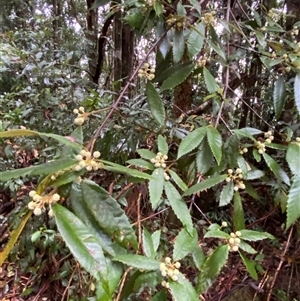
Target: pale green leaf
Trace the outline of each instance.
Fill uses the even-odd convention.
[[[300,147],[299,143],[290,143],[287,150],[286,155],[286,160],[288,164],[290,169],[294,175],[299,176],[300,176]]]
[[[222,190],[220,195],[219,206],[223,206],[227,205],[231,202],[234,192],[234,186],[233,181],[231,181],[227,183],[227,184]]]
[[[234,223],[234,229],[236,230],[240,230],[245,228],[245,220],[243,207],[241,197],[239,193],[240,192],[235,192],[234,197],[234,217],[233,215]]]
[[[150,81],[148,81],[146,87],[146,91],[147,99],[152,115],[159,125],[164,126],[165,124],[165,111],[163,103],[156,89]]]
[[[186,191],[188,188],[188,187],[175,171],[174,171],[170,169],[169,171],[168,169],[168,172],[170,175],[172,179],[176,184],[182,191]]]
[[[197,232],[195,228],[190,233],[184,228],[183,228],[176,237],[175,240],[173,252],[173,259],[174,261],[178,261],[182,259],[188,255],[189,254],[195,251],[195,250],[198,246],[198,236]]]
[[[193,229],[193,224],[191,216],[187,206],[183,199],[177,190],[170,181],[165,181],[165,192],[169,201],[170,205],[174,212],[177,217],[186,228],[189,233],[192,233]]]
[[[203,263],[204,263],[206,258],[204,253],[201,247],[198,244],[198,246],[192,254],[193,260],[198,270],[201,270],[201,267]]]
[[[215,158],[219,166],[222,158],[222,138],[220,133],[213,127],[209,126],[208,128],[207,126],[207,137],[208,143]]]
[[[252,261],[246,257],[243,253],[239,252],[240,256],[242,259],[244,264],[247,269],[247,270],[253,279],[258,280],[258,276],[255,268],[255,262]]]
[[[286,173],[273,158],[266,153],[263,153],[262,155],[271,171],[273,172],[277,179],[283,182],[288,185],[290,185],[290,180],[287,174]]]
[[[128,254],[124,255],[120,255],[113,258],[114,262],[115,261],[121,262],[129,266],[139,269],[146,270],[146,271],[159,270],[160,265],[160,261],[154,259],[139,255],[131,254]]]
[[[202,128],[198,128],[188,134],[181,142],[179,146],[177,158],[178,159],[184,155],[190,152],[196,148],[201,142],[206,135],[207,131],[207,128],[205,127],[200,127]]]
[[[251,230],[246,229],[242,229],[241,231],[240,229],[241,234],[240,238],[244,240],[251,241],[257,241],[265,239],[274,239],[274,236],[266,232],[262,232]]]
[[[155,253],[156,252],[158,248],[160,243],[161,231],[162,230],[157,230],[152,234],[151,238],[152,236],[153,245]]]
[[[160,135],[158,137],[158,147],[159,153],[160,151],[163,155],[167,155],[168,153],[169,148],[168,147],[168,142],[167,144],[166,138]]]
[[[202,293],[206,292],[218,275],[225,264],[228,258],[229,251],[229,247],[228,245],[224,245],[219,247],[214,251],[210,255],[205,261],[202,266],[201,268],[200,275],[199,274],[197,289],[198,293]]]
[[[285,104],[286,98],[286,93],[284,76],[279,76],[277,80],[275,81],[274,86],[273,94],[273,98],[275,113],[275,118],[278,119],[280,117]]]
[[[141,157],[145,159],[150,160],[153,158],[155,158],[156,154],[150,151],[151,150],[143,149],[137,149],[136,151]]]
[[[173,40],[173,57],[174,63],[179,63],[182,58],[184,53],[185,47],[185,41],[183,33],[183,30],[175,30]]]
[[[300,73],[298,73],[295,78],[294,87],[294,95],[296,107],[298,111],[298,114],[300,114]]]
[[[171,281],[170,284],[170,291],[172,296],[172,300],[177,301],[181,301],[185,300],[192,301],[199,301],[199,298],[197,293],[192,284],[181,274],[179,274],[178,277],[178,281]]]
[[[249,245],[249,244],[242,240],[241,241],[239,245],[239,248],[246,252],[250,254],[255,254],[258,252],[253,248]]]
[[[185,190],[184,196],[187,196],[193,194],[197,192],[201,192],[202,191],[210,188],[218,184],[226,179],[228,175],[227,174],[225,175],[218,175],[207,179],[190,187],[186,192]]]
[[[299,201],[300,195],[300,176],[295,176],[292,180],[292,184],[289,191],[287,203],[287,223],[286,227],[289,228],[300,216],[300,199]]]
[[[264,176],[264,172],[260,170],[250,170],[249,172],[248,170],[247,180],[251,180],[258,179]]]
[[[161,87],[161,91],[168,90],[166,89],[171,89],[182,83],[186,78],[190,75],[194,68],[194,64],[192,63],[185,65],[181,68],[177,70],[166,79],[163,83]]]
[[[203,44],[205,36],[205,27],[203,22],[199,22],[201,23],[196,24],[195,28],[192,28],[193,30],[188,39],[187,44],[189,56],[192,58],[200,52],[203,46]]]
[[[154,178],[149,181],[149,192],[150,202],[152,206],[153,209],[156,209],[160,202],[163,191],[164,183],[165,182],[164,177],[164,170],[161,168],[157,168],[153,171],[152,175],[153,177]]]
[[[143,168],[150,170],[153,170],[154,168],[154,167],[153,163],[152,163],[148,161],[146,161],[142,159],[132,159],[125,162],[128,163],[128,164]]]
[[[142,245],[144,253],[147,257],[155,258],[155,252],[153,242],[151,235],[146,228],[143,229],[142,238]]]
[[[213,93],[217,91],[219,87],[215,79],[206,67],[203,67],[203,73],[206,87],[209,93]]]
[[[204,238],[215,238],[230,239],[231,236],[227,233],[218,229],[212,229],[214,230],[209,230],[209,231],[205,233]]]
[[[153,3],[153,7],[157,16],[160,16],[163,12],[163,6],[161,2],[162,1],[154,1]]]

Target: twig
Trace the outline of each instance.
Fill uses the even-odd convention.
[[[140,191],[138,196],[137,203],[137,215],[138,231],[138,253],[142,251],[142,235],[141,220],[140,207],[141,207],[140,205],[142,193]]]
[[[115,301],[119,301],[120,299],[123,288],[128,274],[132,269],[132,267],[130,267],[124,272],[121,283],[120,284],[118,294],[115,300]]]
[[[165,36],[167,32],[165,32],[152,46],[146,54],[145,57],[140,63],[133,73],[123,89],[104,120],[100,126],[99,126],[94,135],[89,142],[87,148],[91,153],[93,150],[93,148],[96,140],[99,135],[107,122],[117,108],[119,104],[124,96],[132,81],[135,77],[147,58],[150,54],[156,47],[161,41]]]
[[[169,209],[169,207],[164,209],[163,209],[158,212],[151,215],[145,218],[140,220],[140,222],[143,222],[156,216],[159,215],[165,211]],[[131,226],[134,226],[138,224],[138,222],[134,222],[136,223],[132,223]]]
[[[293,230],[293,226],[290,230],[289,234],[284,251],[283,252],[281,255],[281,259],[279,264],[275,272],[275,274],[268,293],[267,300],[265,301],[270,301],[271,299],[272,291],[274,287],[276,280],[281,269],[283,263],[285,259],[284,258],[290,244],[290,242]]]

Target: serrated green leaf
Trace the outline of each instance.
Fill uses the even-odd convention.
[[[199,149],[197,153],[196,159],[197,171],[202,174],[204,174],[212,167],[213,159],[213,155],[209,146],[207,139],[207,137],[205,137],[200,144]]]
[[[167,301],[167,294],[166,290],[162,290],[160,291],[153,296],[149,301]]]
[[[192,63],[185,65],[181,68],[177,70],[166,79],[163,83],[161,87],[161,91],[168,90],[166,89],[171,89],[182,83],[186,78],[190,75],[194,68],[194,64]]]
[[[273,158],[266,153],[263,153],[262,155],[265,161],[272,172],[273,172],[277,179],[278,179],[284,182],[285,184],[290,185],[290,180],[288,176],[285,172]]]
[[[153,163],[146,161],[142,159],[133,159],[126,161],[126,163],[143,168],[145,168],[149,170],[153,170],[154,168],[154,167]]]
[[[205,233],[204,238],[216,238],[229,239],[232,237],[227,233],[226,232],[219,230],[221,229],[212,229],[214,230],[209,230],[209,231]]]
[[[153,244],[154,248],[155,253],[156,252],[158,248],[160,243],[161,231],[162,230],[157,230],[152,234],[151,238],[152,237]]]
[[[156,154],[146,149],[137,149],[136,151],[141,157],[145,159],[150,160],[153,158],[155,158]]]
[[[240,140],[236,134],[234,134],[229,137],[226,142],[226,155],[229,165],[230,168],[235,168],[237,165],[237,159],[239,156],[239,144]]]
[[[142,245],[144,253],[147,257],[155,258],[155,252],[153,242],[151,235],[145,227],[143,230],[142,236],[142,240],[143,244]]]
[[[89,213],[92,218],[100,227],[103,230],[115,240],[119,244],[124,247],[130,245],[136,249],[137,247],[137,239],[134,231],[124,211],[116,200],[104,189],[95,183],[88,180],[84,180],[80,182],[82,191],[82,195],[83,199],[81,200],[84,204],[86,209]]]
[[[203,263],[204,263],[206,258],[204,253],[201,247],[199,245],[192,254],[193,260],[198,270],[201,270],[201,267]]]
[[[220,195],[219,206],[224,206],[230,203],[232,199],[234,192],[234,186],[233,181],[229,181],[226,186],[224,186],[222,190]]]
[[[243,207],[241,197],[239,193],[240,192],[235,192],[234,197],[234,218],[233,216],[234,222],[234,229],[237,231],[245,228],[245,220]]]
[[[164,137],[160,135],[158,137],[158,147],[159,153],[160,151],[163,155],[167,155],[169,150],[168,144],[165,137]]]
[[[170,291],[172,296],[172,300],[177,301],[189,300],[190,301],[199,301],[199,298],[197,293],[192,284],[181,274],[179,274],[178,277],[178,281],[171,281],[170,284]]]
[[[188,134],[181,142],[179,146],[177,158],[178,159],[184,155],[195,149],[201,142],[206,135],[207,131],[207,128],[205,127],[200,127],[202,128],[198,128]]]
[[[141,290],[145,288],[145,284],[147,284],[147,288],[148,288],[151,290],[155,290],[156,286],[160,284],[161,282],[161,274],[156,271],[150,271],[152,272],[148,272],[140,274],[134,282],[133,288],[132,291],[137,293],[141,291]]]
[[[239,251],[240,257],[241,257],[246,268],[249,273],[253,279],[258,280],[258,276],[255,268],[255,262],[254,262],[247,258],[244,254]]]
[[[190,233],[184,228],[183,228],[176,237],[175,240],[173,252],[173,259],[174,261],[178,261],[182,259],[188,255],[189,254],[195,251],[195,250],[198,246],[198,235],[196,230],[195,227],[191,233]]]
[[[111,162],[112,161],[100,160],[105,164],[103,168],[103,169],[115,172],[124,174],[128,174],[130,176],[138,178],[143,179],[151,180],[153,178],[149,174],[125,167],[121,165]]]
[[[154,259],[139,255],[131,254],[127,254],[125,255],[120,255],[113,258],[113,261],[116,261],[121,262],[129,266],[131,266],[135,268],[144,270],[146,271],[159,270],[160,265],[160,261]]]
[[[249,165],[246,161],[244,157],[241,155],[240,154],[237,158],[237,162],[238,166],[242,171],[242,176],[243,174],[244,179],[248,179],[248,169]]]
[[[249,172],[248,170],[247,180],[251,180],[258,179],[264,176],[264,172],[260,170],[250,170]]]
[[[149,81],[148,80],[146,87],[146,93],[147,99],[152,115],[159,125],[164,126],[165,124],[165,111],[163,103],[156,89],[153,84]]]
[[[157,0],[158,1],[154,1],[153,6],[153,7],[155,11],[157,16],[160,16],[163,12],[163,6],[161,2]]]
[[[207,137],[208,143],[215,158],[218,164],[219,166],[222,158],[222,138],[219,132],[213,127],[209,127],[211,126],[207,127]]]
[[[10,170],[3,172],[0,173],[0,181],[6,181],[12,179],[19,178],[17,177],[32,176],[41,175],[54,173],[70,167],[79,162],[75,159],[66,158],[48,162],[44,164],[33,166],[28,167],[14,170]]]
[[[162,168],[158,168],[154,170],[152,174],[153,177],[154,178],[149,181],[149,187],[148,185],[149,191],[150,202],[153,209],[156,209],[160,202],[163,191],[164,183],[165,182],[164,177],[164,171]]]
[[[218,275],[222,268],[225,264],[228,258],[229,250],[229,246],[227,245],[223,245],[218,248],[210,254],[210,256],[206,259],[201,268],[200,274],[198,280],[197,289],[198,293],[202,293],[206,292]]]
[[[217,91],[219,87],[215,79],[212,75],[205,66],[204,68],[203,66],[203,73],[206,87],[209,93],[213,93]]]
[[[174,63],[178,63],[182,59],[185,49],[185,41],[183,33],[183,30],[175,30],[173,40],[173,57]]]
[[[179,176],[176,172],[170,169],[169,171],[168,169],[168,172],[170,175],[172,179],[182,191],[186,191],[188,188],[188,187]]]
[[[251,241],[257,241],[265,239],[274,239],[276,238],[272,235],[266,232],[262,232],[251,230],[246,229],[242,229],[241,231],[240,229],[241,234],[240,238],[244,240]]]
[[[286,160],[288,164],[290,169],[294,175],[299,176],[300,176],[300,145],[297,143],[290,143],[287,150],[286,155]]]
[[[218,184],[223,181],[227,178],[227,174],[225,175],[220,175],[209,178],[208,179],[196,184],[192,186],[186,191],[185,190],[184,196],[187,196],[193,194],[197,192],[200,192],[204,190],[208,189],[217,184]]]
[[[192,58],[200,52],[203,46],[203,44],[205,36],[205,27],[203,22],[199,22],[201,23],[196,24],[195,28],[190,35],[187,42],[188,52],[190,57]]]
[[[296,107],[298,111],[298,114],[300,114],[300,73],[298,73],[295,78],[294,85],[294,95]]]
[[[94,277],[99,280],[100,278],[108,280],[106,277],[107,275],[107,269],[106,262],[105,258],[103,254],[101,245],[96,237],[92,235],[88,228],[71,212],[69,210],[58,204],[55,204],[52,208],[54,212],[56,222],[58,229],[64,240],[74,257],[78,260],[82,267],[88,271]]]
[[[226,61],[226,56],[224,50],[222,49],[218,46],[209,40],[206,40],[209,45],[213,48],[220,57],[222,59],[221,62],[223,59],[224,64]]]
[[[177,217],[186,228],[189,233],[192,233],[193,229],[193,224],[191,216],[187,206],[183,199],[177,190],[170,181],[165,181],[164,188],[165,188],[165,192],[169,201],[170,205],[174,212]]]
[[[286,228],[289,228],[300,216],[300,203],[299,199],[300,193],[300,176],[294,176],[292,180],[292,184],[289,190],[288,198],[287,203],[287,223]]]
[[[261,199],[260,198],[260,197],[257,192],[252,185],[246,182],[244,183],[246,187],[245,190],[251,197],[257,200]]]
[[[254,135],[262,133],[262,131],[256,129],[248,128],[245,128],[241,129],[234,129],[233,132],[238,135],[239,138],[247,137],[248,138],[255,142],[256,142],[256,139],[251,135]]]
[[[255,254],[258,252],[253,248],[249,245],[249,244],[242,240],[241,241],[239,245],[239,248],[246,252],[250,254]]]
[[[275,113],[275,118],[278,120],[281,115],[286,101],[286,93],[284,76],[279,76],[277,80],[275,81],[274,86],[273,94],[273,98]]]

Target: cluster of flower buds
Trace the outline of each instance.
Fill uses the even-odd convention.
[[[81,150],[80,154],[77,155],[76,158],[79,162],[79,163],[75,165],[73,169],[76,171],[79,171],[83,169],[84,167],[87,171],[91,171],[93,170],[95,171],[103,167],[103,164],[99,162],[98,162],[94,159],[98,159],[100,157],[100,153],[99,151],[95,151],[92,156],[90,152],[83,150]]]
[[[197,60],[197,64],[199,67],[203,67],[207,65],[206,64],[210,62],[211,58],[210,60],[210,57],[203,57],[198,59]]]
[[[283,12],[281,12],[273,8],[272,8],[268,11],[267,16],[270,18],[274,21],[277,21],[280,17],[281,14],[286,14]]]
[[[171,27],[173,26],[177,28],[179,30],[185,27],[186,23],[186,18],[183,16],[177,16],[179,15],[174,16],[173,14],[170,14],[167,19],[166,21],[167,25]]]
[[[35,191],[33,190],[29,192],[29,196],[33,199],[28,204],[28,208],[33,211],[34,215],[38,216],[41,215],[46,205],[50,206],[50,208],[48,212],[48,216],[53,217],[53,210],[51,209],[51,205],[55,204],[56,202],[60,200],[60,195],[56,193],[52,194],[44,195],[40,195]]]
[[[74,120],[74,123],[79,126],[83,124],[87,115],[85,112],[85,111],[84,107],[79,107],[77,110],[76,107],[73,111],[74,114],[77,114],[77,116]]]
[[[162,167],[161,168],[165,169],[167,165],[166,166],[165,160],[169,159],[167,155],[164,155],[160,152],[158,152],[156,156],[150,160],[151,164],[152,162],[156,168]],[[166,171],[164,173],[164,177],[166,181],[170,180],[170,177]]]
[[[266,150],[266,149],[265,145],[271,143],[273,141],[274,137],[271,131],[267,131],[269,132],[264,133],[264,137],[265,139],[262,143],[261,141],[257,141],[255,142],[255,146],[258,150],[259,155],[260,154],[263,154]]]
[[[211,11],[213,12],[205,13],[203,17],[201,17],[201,19],[206,25],[210,25],[214,27],[216,25],[216,21],[215,17],[216,13],[215,11]]]
[[[294,26],[290,34],[291,34],[292,38],[296,38],[294,37],[298,36],[299,32],[299,29],[295,26]]]
[[[238,191],[240,189],[245,189],[246,186],[245,185],[243,182],[243,177],[242,170],[239,168],[238,167],[235,171],[231,169],[228,169],[228,177],[226,178],[226,182],[234,181],[234,191]]]
[[[180,262],[172,262],[170,257],[166,257],[164,261],[160,263],[160,268],[161,274],[163,277],[167,277],[167,280],[163,280],[161,284],[165,287],[168,288],[169,288],[169,282],[167,281],[170,277],[173,281],[178,281],[179,269],[181,265]]]
[[[229,239],[228,240],[229,251],[232,252],[237,252],[239,248],[239,243],[240,245],[241,239],[239,237],[241,236],[241,232],[240,231],[236,231],[234,234],[233,232],[230,234],[231,238]]]
[[[239,152],[242,156],[243,154],[248,152],[248,148],[244,147],[244,148],[239,149]]]
[[[273,139],[274,141],[274,137],[271,131],[267,131],[269,132],[264,133],[264,137],[267,139],[265,139],[265,143],[271,143],[272,141]]]
[[[146,77],[149,80],[153,80],[155,76],[154,73],[155,73],[155,69],[154,68],[150,68],[150,65],[147,63],[144,64],[142,69],[139,69],[138,74],[138,76],[142,78],[142,77]]]

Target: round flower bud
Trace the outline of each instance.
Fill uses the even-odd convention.
[[[246,153],[248,152],[248,148],[243,148],[243,152]]]
[[[87,171],[92,171],[93,169],[94,168],[90,165],[86,166],[86,168]]]
[[[174,275],[171,277],[173,281],[178,281],[178,276],[176,275]]]
[[[78,108],[79,112],[84,113],[85,111],[84,106],[83,108],[82,106]]]
[[[165,270],[163,271],[161,271],[161,275],[164,277],[168,276],[167,275],[167,271]]]
[[[60,200],[60,195],[56,193],[54,195],[53,193],[52,199],[55,203],[56,202]]]
[[[230,235],[231,237],[235,238],[236,237],[236,233],[231,232]]]
[[[55,216],[54,215],[54,213],[52,209],[51,208],[48,212],[48,216],[51,217]]]
[[[148,69],[150,65],[148,63],[144,63],[144,69]]]
[[[226,182],[230,182],[231,180],[230,176],[229,178],[228,176],[226,179]]]
[[[296,140],[298,142],[300,142],[300,137],[296,137],[295,141]]]
[[[29,196],[32,197],[37,194],[36,191],[33,190],[29,192]]]
[[[153,158],[149,161],[154,164],[155,163],[157,162],[155,158]]]
[[[78,117],[74,119],[74,124],[78,125],[82,125],[84,122],[84,118],[80,117]]]
[[[51,177],[51,180],[55,181],[56,179],[56,178],[53,174]]]
[[[101,154],[100,153],[99,151],[95,151],[93,154],[94,159],[95,158],[99,158]]]
[[[237,174],[241,174],[242,172],[243,171],[239,168],[237,168],[236,171]]]
[[[86,162],[83,160],[82,160],[77,164],[83,168],[86,166]]]
[[[161,166],[162,168],[166,168],[166,164],[165,163],[161,163]]]
[[[170,278],[171,277],[175,274],[174,273],[172,269],[168,269],[167,274]]]
[[[75,108],[73,111],[74,114],[78,114],[79,112],[79,110]]]
[[[161,262],[160,265],[160,270],[162,271],[166,270],[166,266],[164,262]]]
[[[179,262],[175,262],[174,267],[175,265],[175,268],[179,269],[181,267],[181,263]]]
[[[179,270],[178,269],[174,269],[174,275],[178,275],[179,274]]]
[[[40,207],[36,207],[33,212],[34,214],[34,215],[38,216],[42,214],[42,211]]]
[[[229,240],[229,244],[233,245],[235,241],[235,239],[234,238],[230,238]]]
[[[170,179],[171,178],[167,175],[163,177],[166,179],[164,180],[169,181]]]
[[[238,238],[239,237],[242,235],[240,231],[236,231],[235,234]]]
[[[269,138],[265,140],[265,143],[271,143],[271,139]]]
[[[232,169],[228,169],[227,173],[228,171],[228,174],[232,174],[233,172],[233,170]]]
[[[161,285],[164,287],[166,287],[167,282],[164,280],[161,282]]]
[[[263,154],[264,152],[264,150],[263,149],[259,149],[258,152],[259,154]]]
[[[239,189],[239,187],[238,186],[234,186],[234,191],[238,191]]]
[[[155,166],[156,167],[160,167],[161,165],[159,162],[155,163],[154,167]]]
[[[222,223],[222,227],[227,227],[228,226],[227,222],[223,221]]]
[[[170,286],[169,283],[169,281],[168,283],[167,281],[165,286],[168,290]]]
[[[239,244],[241,242],[240,238],[234,238],[234,242],[235,244]]]
[[[149,71],[152,73],[155,73],[155,69],[153,68],[152,67]]]
[[[234,252],[238,251],[239,247],[236,245],[235,244],[232,248],[232,252],[233,250]]]
[[[166,257],[165,259],[165,263],[170,264],[171,262],[171,258],[170,257]]]
[[[41,200],[41,196],[37,194],[36,193],[33,197],[33,200],[39,202]]]
[[[244,183],[240,183],[239,188],[241,189],[245,189],[246,187]]]
[[[164,160],[168,160],[168,156],[166,155],[164,155],[163,158]]]
[[[79,154],[76,156],[76,160],[81,161],[83,159],[82,155]]]
[[[28,203],[28,207],[30,210],[34,210],[37,205],[35,202],[32,201]]]
[[[74,168],[75,171],[79,171],[83,168],[79,165],[76,165]]]

